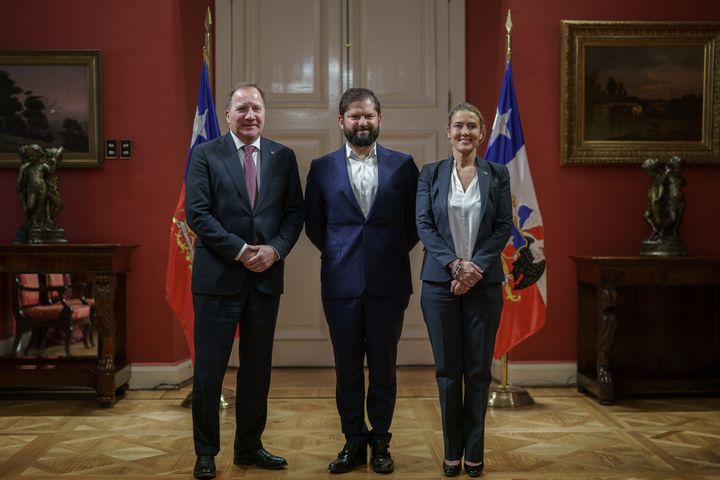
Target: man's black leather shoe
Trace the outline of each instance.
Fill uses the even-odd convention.
[[[215,478],[216,474],[216,468],[213,455],[207,455],[201,454],[197,456],[195,465],[193,471],[194,478],[199,479],[210,479]]]
[[[459,475],[461,470],[461,464],[459,463],[455,465],[449,465],[443,461],[443,472],[446,477],[454,477]]]
[[[365,465],[367,462],[367,445],[365,444],[353,445],[346,443],[342,450],[338,454],[337,458],[329,464],[328,468],[331,473],[346,473],[358,466]]]
[[[465,470],[469,477],[478,477],[482,474],[484,467],[484,463],[482,462],[477,465],[468,465],[466,462],[464,465]]]
[[[377,473],[392,473],[394,470],[394,462],[389,451],[389,439],[375,439],[371,441],[371,461],[370,461],[372,469]]]
[[[254,465],[260,468],[265,469],[275,470],[287,468],[288,464],[284,458],[270,454],[263,448],[254,451],[236,452],[234,453],[233,462],[236,465]]]

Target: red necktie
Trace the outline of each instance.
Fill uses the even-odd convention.
[[[245,145],[243,149],[245,153],[244,162],[244,166],[245,180],[251,208],[254,208],[257,192],[257,178],[256,167],[253,158],[253,152],[255,148],[253,145]]]

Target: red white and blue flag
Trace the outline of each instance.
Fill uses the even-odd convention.
[[[506,281],[503,287],[504,304],[493,356],[499,358],[544,326],[546,315],[546,273],[544,251],[544,233],[543,224],[531,176],[522,130],[513,81],[511,63],[508,61],[492,131],[485,156],[485,160],[507,165],[510,176],[513,211],[513,224],[512,235],[501,255]]]
[[[187,225],[186,221],[184,204],[185,200],[185,182],[192,153],[197,145],[217,137],[221,135],[208,75],[207,64],[203,62],[198,93],[197,103],[189,152],[187,159],[182,188],[172,222],[169,241],[168,260],[166,275],[166,300],[173,311],[183,330],[193,362],[195,357],[194,350],[194,317],[191,288],[191,275],[196,235]]]

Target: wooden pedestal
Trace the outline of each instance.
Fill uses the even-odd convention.
[[[36,357],[0,358],[0,386],[25,387],[90,387],[96,391],[98,403],[103,406],[109,406],[114,403],[117,391],[127,387],[130,377],[130,370],[126,357],[126,297],[125,275],[130,269],[131,252],[138,246],[113,244],[91,244],[85,245],[63,244],[57,245],[0,245],[0,273],[50,273],[91,274],[94,278],[93,296],[96,302],[96,311],[98,326],[98,357],[66,357],[44,358]]]
[[[689,257],[602,257],[574,256],[578,278],[578,311],[577,376],[579,390],[589,392],[599,398],[601,404],[610,404],[618,397],[646,394],[720,394],[720,259]]]

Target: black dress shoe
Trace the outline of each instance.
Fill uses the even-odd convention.
[[[275,470],[287,468],[288,464],[284,458],[270,454],[263,448],[255,450],[242,452],[235,451],[233,459],[233,463],[236,465],[254,465],[260,468]]]
[[[367,462],[367,445],[363,444],[353,445],[346,443],[342,450],[338,454],[337,458],[329,464],[328,468],[331,473],[346,473],[358,466],[365,465]]]
[[[370,461],[372,469],[377,473],[392,473],[394,470],[394,463],[389,451],[389,439],[376,439],[371,441],[371,459]]]
[[[446,477],[454,477],[459,475],[461,470],[461,464],[459,463],[455,465],[449,465],[443,461],[443,472]]]
[[[483,461],[477,465],[468,465],[466,462],[464,465],[465,470],[469,477],[478,477],[482,474],[484,466],[484,465]]]
[[[195,465],[193,471],[194,478],[199,479],[210,479],[215,478],[216,474],[216,468],[213,455],[207,455],[201,454],[197,456]]]

